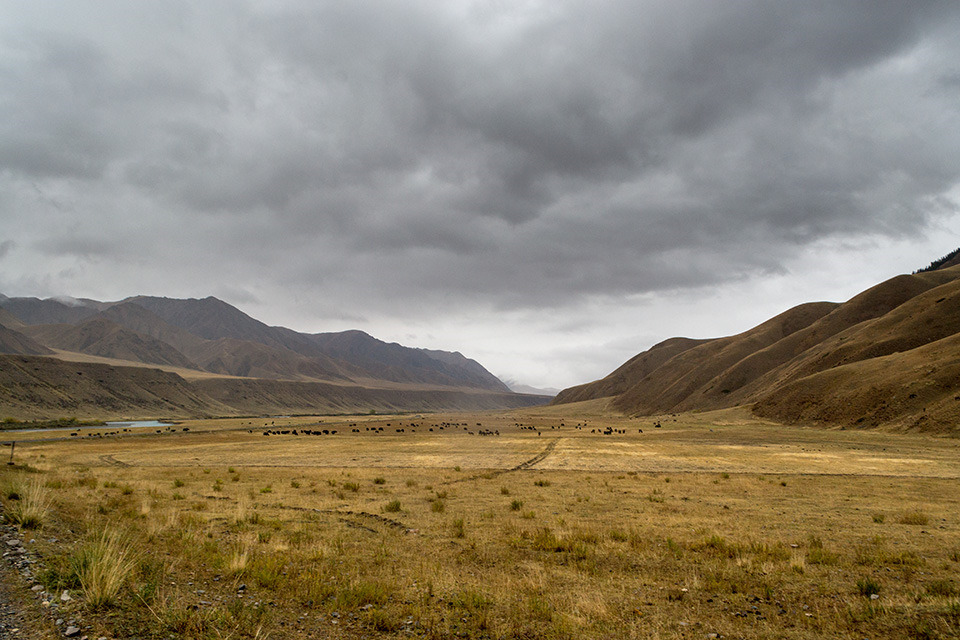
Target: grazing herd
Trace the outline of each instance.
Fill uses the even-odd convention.
[[[468,435],[491,436],[500,436],[500,428],[485,428],[481,422],[477,422],[474,427],[464,422],[441,422],[429,424],[422,421],[404,421],[362,426],[355,422],[347,423],[350,433],[368,433],[376,435],[392,432],[397,434],[416,433],[418,429],[429,433],[448,432],[463,432]],[[272,428],[261,431],[263,436],[289,435],[294,436],[330,436],[339,434],[337,429],[297,428],[280,429]],[[584,432],[588,429],[591,434],[608,436],[615,435],[626,435],[628,430],[609,426],[590,428],[586,420],[573,425],[572,429]],[[518,430],[536,432],[538,436],[548,429],[554,431],[566,428],[565,422],[560,420],[559,424],[541,425],[533,425],[514,420],[511,425]],[[653,428],[661,428],[661,424],[659,419],[652,424]],[[637,432],[643,435],[643,428],[638,428]]]
[[[84,437],[91,438],[99,438],[117,436],[122,436],[124,433],[135,434],[145,433],[141,430],[124,428],[120,430],[108,431],[91,431],[86,433]],[[172,433],[176,433],[179,429],[172,427],[168,427],[165,429],[156,429],[155,434]],[[71,432],[69,437],[80,437],[80,432]],[[187,427],[183,427],[178,431],[187,432],[191,430]]]

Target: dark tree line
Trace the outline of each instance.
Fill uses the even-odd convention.
[[[934,261],[928,266],[914,272],[914,274],[919,273],[933,271],[937,269],[957,256],[960,255],[960,247],[939,259]]]

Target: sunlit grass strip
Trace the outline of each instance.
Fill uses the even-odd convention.
[[[117,530],[104,530],[100,535],[83,544],[71,558],[72,568],[78,578],[88,606],[94,609],[98,609],[112,605],[135,565],[134,553],[128,541]]]

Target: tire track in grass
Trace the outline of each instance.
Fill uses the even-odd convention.
[[[100,460],[110,466],[125,468],[131,467],[132,465],[121,461],[116,459],[113,455],[106,454],[99,456]]]
[[[281,509],[305,512],[311,512],[326,515],[332,515],[345,524],[354,527],[377,533],[378,531],[366,525],[362,521],[372,522],[407,533],[415,531],[416,530],[399,521],[377,514],[361,511],[330,509],[321,509],[291,506],[282,506]]]
[[[492,471],[464,478],[448,481],[441,484],[451,484],[482,479],[491,479],[507,473],[530,469],[544,460],[554,451],[561,438],[558,437],[551,440],[542,451],[535,456],[510,468],[497,470]]]

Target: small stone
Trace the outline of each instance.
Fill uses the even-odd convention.
[[[877,594],[875,593],[870,595],[870,599],[873,600],[877,600],[881,597]]]
[[[60,596],[60,600],[63,602],[68,602],[72,600],[71,596],[69,595],[68,590],[64,590]]]
[[[37,584],[39,585],[35,585],[30,589],[35,592],[39,592],[44,590],[44,586]]]
[[[64,632],[66,637],[74,637],[80,633],[80,628],[75,626],[68,626],[65,632]]]
[[[247,585],[244,583],[245,584],[240,584],[237,589],[239,591],[244,591],[247,589]]]

